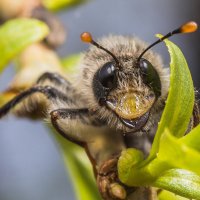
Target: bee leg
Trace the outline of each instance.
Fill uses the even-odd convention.
[[[83,129],[84,126],[90,124],[89,116],[89,112],[87,108],[82,108],[78,109],[60,109],[54,110],[50,113],[51,117],[51,121],[54,127],[62,136],[71,141],[82,146],[87,142],[87,138],[82,138],[79,133],[79,129],[80,127]]]
[[[35,93],[41,93],[46,96],[48,100],[54,101],[58,99],[61,101],[63,101],[68,102],[72,100],[70,99],[63,94],[63,93],[52,87],[48,86],[35,86],[21,93],[15,97],[6,104],[0,108],[0,118],[1,118],[5,115],[14,107],[18,104],[20,103],[28,97],[32,96]]]
[[[68,81],[63,77],[57,73],[53,73],[47,72],[43,74],[42,74],[37,81],[37,84],[44,83],[45,81],[49,81],[57,85],[65,85],[67,87],[71,86],[71,83]]]
[[[104,200],[122,200],[126,199],[129,193],[134,191],[134,188],[132,187],[128,187],[121,183],[118,177],[117,167],[118,157],[120,156],[116,156],[116,157],[110,159],[103,163],[100,167],[98,171],[97,178],[97,182],[99,190]]]

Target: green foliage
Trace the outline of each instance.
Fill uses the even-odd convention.
[[[191,199],[200,199],[200,189],[199,191],[200,185],[200,177],[195,174],[195,173],[188,171],[180,169],[172,169],[165,172],[156,180],[156,184],[154,184],[156,187],[161,188],[168,190],[177,194],[181,194],[181,195]]]
[[[1,51],[0,60],[0,72],[2,72],[4,68],[8,63],[11,59],[12,59],[24,49],[24,48],[33,43],[41,40],[45,38],[47,35],[49,31],[47,25],[40,21],[33,19],[28,19],[23,18],[19,19],[14,19],[7,22],[0,27],[0,53]]]
[[[158,152],[157,157],[160,161],[166,162],[170,165],[174,167],[179,168],[187,169],[196,173],[200,175],[200,170],[199,166],[200,160],[200,153],[193,146],[188,146],[186,142],[187,140],[185,136],[184,140],[178,139],[171,134],[168,129],[166,129],[163,134],[160,141],[160,148]],[[196,138],[195,136],[197,135],[189,133],[189,135],[194,139],[198,140],[199,146],[200,144],[200,138],[199,133]],[[199,126],[195,129],[197,130],[196,132],[200,133],[200,126]]]
[[[147,186],[145,185],[153,186],[168,190],[182,196],[189,198],[200,199],[200,171],[199,167],[200,159],[200,126],[197,127],[184,137],[186,131],[191,117],[194,104],[194,89],[192,79],[187,64],[183,55],[179,48],[174,44],[168,40],[164,40],[169,51],[171,59],[170,67],[171,71],[169,95],[167,99],[165,108],[159,124],[150,154],[147,159],[142,159],[142,154],[138,150],[130,149],[124,151],[119,159],[118,166],[119,176],[122,182],[131,186]]]
[[[177,195],[168,191],[164,190],[160,192],[158,196],[158,199],[161,200],[188,200],[188,199]]]
[[[61,62],[64,69],[66,73],[70,74],[77,73],[77,69],[76,67],[78,64],[81,58],[81,55],[79,54],[72,54],[74,55],[70,55],[65,58],[62,59]]]

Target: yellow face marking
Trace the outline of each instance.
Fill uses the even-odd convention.
[[[108,105],[116,114],[125,119],[129,119],[130,120],[135,119],[142,116],[143,115],[151,108],[155,100],[155,96],[154,95],[144,96],[144,94],[140,92],[134,91],[136,92],[129,92],[124,94],[119,94],[119,96],[113,100],[109,101]]]

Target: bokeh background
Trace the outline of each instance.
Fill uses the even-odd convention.
[[[57,146],[52,137],[44,127],[41,122],[33,122],[23,119],[17,119],[12,116],[10,116],[0,121],[0,200],[75,200],[72,187],[70,183],[69,176],[65,171],[62,159],[59,153]],[[154,36],[157,32],[165,34],[187,21],[194,20],[200,24],[200,0],[194,0],[187,1],[179,0],[91,0],[87,3],[75,8],[57,13],[66,28],[68,35],[66,43],[58,50],[58,54],[63,57],[70,54],[78,53],[87,49],[87,45],[81,43],[79,37],[80,33],[84,31],[90,31],[95,38],[101,37],[110,34],[135,35],[150,43],[156,40]],[[199,75],[200,69],[199,65],[200,61],[200,33],[199,29],[196,33],[185,35],[174,36],[171,40],[175,42],[183,51],[190,67],[196,89],[200,88],[200,79]],[[8,67],[0,78],[0,90],[5,89],[15,73],[12,67]],[[169,58],[165,45],[161,44],[153,48],[162,55],[166,66],[169,62]]]

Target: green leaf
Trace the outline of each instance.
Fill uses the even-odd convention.
[[[150,186],[160,174],[167,170],[171,167],[168,163],[164,161],[160,161],[159,159],[155,159],[148,163],[148,164],[144,165],[142,164],[146,161],[142,159],[144,157],[141,151],[134,149],[127,149],[129,150],[124,150],[121,155],[118,162],[118,172],[120,180],[124,183],[129,186],[145,186],[149,185]]]
[[[143,153],[142,152],[138,150],[133,148],[130,148],[123,151],[122,152],[118,162],[118,172],[120,180],[125,183],[129,185],[129,184],[128,180],[130,179],[130,175],[136,177],[137,177],[134,182],[136,184],[141,184],[139,183],[143,181],[143,177],[146,180],[147,177],[145,176],[140,176],[141,172],[140,173],[137,173],[137,171],[138,170],[133,170],[134,167],[134,169],[138,166],[136,165],[142,161],[143,161],[144,157]],[[138,174],[134,174],[135,172]],[[131,183],[130,184],[131,186]]]
[[[77,67],[79,63],[81,58],[81,54],[72,54],[74,55],[70,55],[65,58],[62,59],[61,62],[64,69],[67,74],[72,74],[77,73]]]
[[[33,43],[41,40],[45,38],[47,35],[49,31],[48,27],[43,22],[33,19],[28,19],[23,18],[19,19],[14,19],[7,22],[0,27],[0,53],[1,51],[0,58],[0,73],[1,73],[10,60],[13,58],[24,49],[24,48]]]
[[[91,164],[85,152],[82,148],[75,144],[71,142],[70,142],[60,135],[53,130],[50,132],[53,132],[54,136],[59,144],[60,150],[63,156],[66,169],[69,173],[75,190],[75,196],[76,194],[78,200],[86,200],[84,199],[91,200],[101,200],[94,178],[94,176]]]
[[[157,187],[168,190],[175,193],[187,198],[194,199],[200,199],[200,177],[195,174],[195,173],[180,169],[172,169],[167,171],[155,181],[154,186]]]
[[[182,140],[175,137],[166,129],[164,132],[163,136],[161,137],[160,148],[157,157],[160,161],[166,162],[174,168],[180,168],[189,170],[194,172],[200,175],[200,170],[199,166],[200,160],[200,153],[194,149],[186,145],[185,140]],[[195,139],[199,140],[199,136]]]
[[[43,5],[48,9],[54,11],[55,11],[65,8],[69,8],[69,7],[78,5],[83,3],[87,1],[85,0],[41,0],[43,1]]]
[[[191,131],[190,132],[190,133],[181,138],[180,137],[180,142],[188,146],[188,147],[192,147],[190,148],[197,150],[199,153],[200,151],[200,125],[199,125],[196,127]]]
[[[153,143],[148,161],[155,157],[159,147],[159,142],[160,138],[163,133],[165,128],[168,128],[173,135],[177,137],[180,137],[184,135],[187,129],[193,109],[194,103],[194,88],[192,78],[186,61],[183,54],[179,48],[174,44],[170,41],[166,39],[165,42],[169,52],[171,60],[170,67],[171,72],[170,81],[170,85],[168,97],[166,103],[166,105],[161,118]],[[162,35],[156,35],[160,38]]]
[[[185,198],[177,195],[168,191],[164,190],[162,191],[158,194],[158,199],[161,200],[190,200],[187,198]]]

